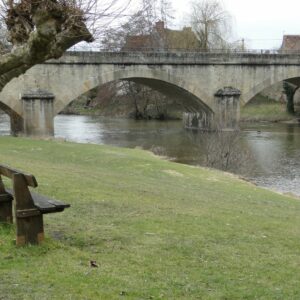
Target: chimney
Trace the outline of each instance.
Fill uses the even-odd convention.
[[[157,32],[162,33],[164,31],[165,27],[164,26],[164,22],[162,21],[158,21],[157,23],[156,21],[155,28],[157,31]]]

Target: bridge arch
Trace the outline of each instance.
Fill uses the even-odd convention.
[[[1,110],[9,116],[10,120],[11,133],[12,135],[16,135],[23,130],[23,118],[14,110],[10,107],[4,103],[0,101],[0,110]]]
[[[78,86],[72,86],[72,90],[66,95],[55,102],[54,111],[55,115],[65,108],[72,101],[90,90],[102,85],[115,81],[126,80],[145,85],[154,89],[168,96],[177,97],[184,97],[185,102],[183,106],[185,107],[187,111],[198,111],[201,109],[211,113],[215,112],[210,99],[210,98],[206,93],[197,86],[191,84],[186,80],[172,75],[168,72],[161,70],[153,69],[149,67],[133,66],[129,68],[119,69],[109,72],[102,72],[96,76],[88,76],[86,77],[82,76],[83,80]]]
[[[244,91],[242,95],[242,106],[246,105],[250,100],[267,88],[268,88],[276,84],[281,82],[286,81],[295,85],[299,87],[300,85],[300,70],[295,70],[290,71],[286,74],[281,74],[278,76],[270,76],[261,82],[260,82],[255,85],[249,90]]]
[[[254,96],[266,88],[284,80],[300,86],[300,63],[298,55],[273,54],[207,53],[192,53],[66,53],[60,60],[51,60],[35,66],[19,77],[14,79],[5,86],[1,93],[1,101],[10,107],[25,120],[27,117],[24,113],[23,101],[20,95],[32,90],[46,90],[54,94],[55,98],[49,116],[52,117],[58,113],[73,100],[92,89],[113,81],[128,80],[138,82],[164,90],[167,90],[191,99],[192,105],[188,105],[188,109],[195,110],[194,106],[200,107],[214,113],[213,118],[223,115],[227,116],[226,111],[228,107],[215,98],[215,93],[221,89],[232,87],[241,91],[240,102],[241,106],[248,103]],[[233,114],[238,121],[239,114],[238,112],[240,105],[236,105],[237,114]]]

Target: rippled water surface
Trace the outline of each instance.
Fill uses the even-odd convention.
[[[55,118],[55,136],[74,142],[104,144],[133,148],[140,147],[153,150],[158,154],[166,155],[176,161],[189,164],[199,165],[203,160],[203,148],[196,135],[183,129],[181,121],[138,121],[123,119],[85,116],[70,116],[60,115]],[[241,138],[239,142],[247,155],[242,164],[244,169],[239,171],[257,184],[283,192],[289,192],[300,195],[300,128],[298,124],[260,123],[262,124],[243,124]],[[5,115],[0,115],[0,135],[9,135],[9,118]],[[235,167],[239,169],[239,164]]]

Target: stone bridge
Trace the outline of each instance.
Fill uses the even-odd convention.
[[[110,53],[106,52],[67,52],[63,57],[57,60],[51,60],[39,65],[34,66],[23,75],[13,80],[5,86],[0,96],[0,108],[10,115],[12,132],[16,134],[21,133],[28,135],[53,135],[53,118],[74,99],[94,88],[115,80],[127,80],[144,84],[169,96],[182,103],[188,117],[193,116],[193,121],[198,127],[206,129],[217,125],[223,128],[235,128],[238,123],[240,106],[244,105],[264,89],[280,81],[288,81],[300,87],[300,54],[234,53],[203,53],[159,52],[155,53],[123,52]]]

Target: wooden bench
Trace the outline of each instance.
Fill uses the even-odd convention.
[[[0,223],[13,223],[13,198],[15,203],[14,208],[17,231],[16,244],[18,245],[31,244],[39,244],[44,238],[43,214],[50,213],[60,212],[69,207],[69,204],[65,204],[59,201],[31,192],[28,187],[32,187],[34,188],[38,186],[35,176],[22,173],[22,172],[0,164]],[[13,190],[6,189],[2,180],[1,175],[10,178],[13,184]]]

